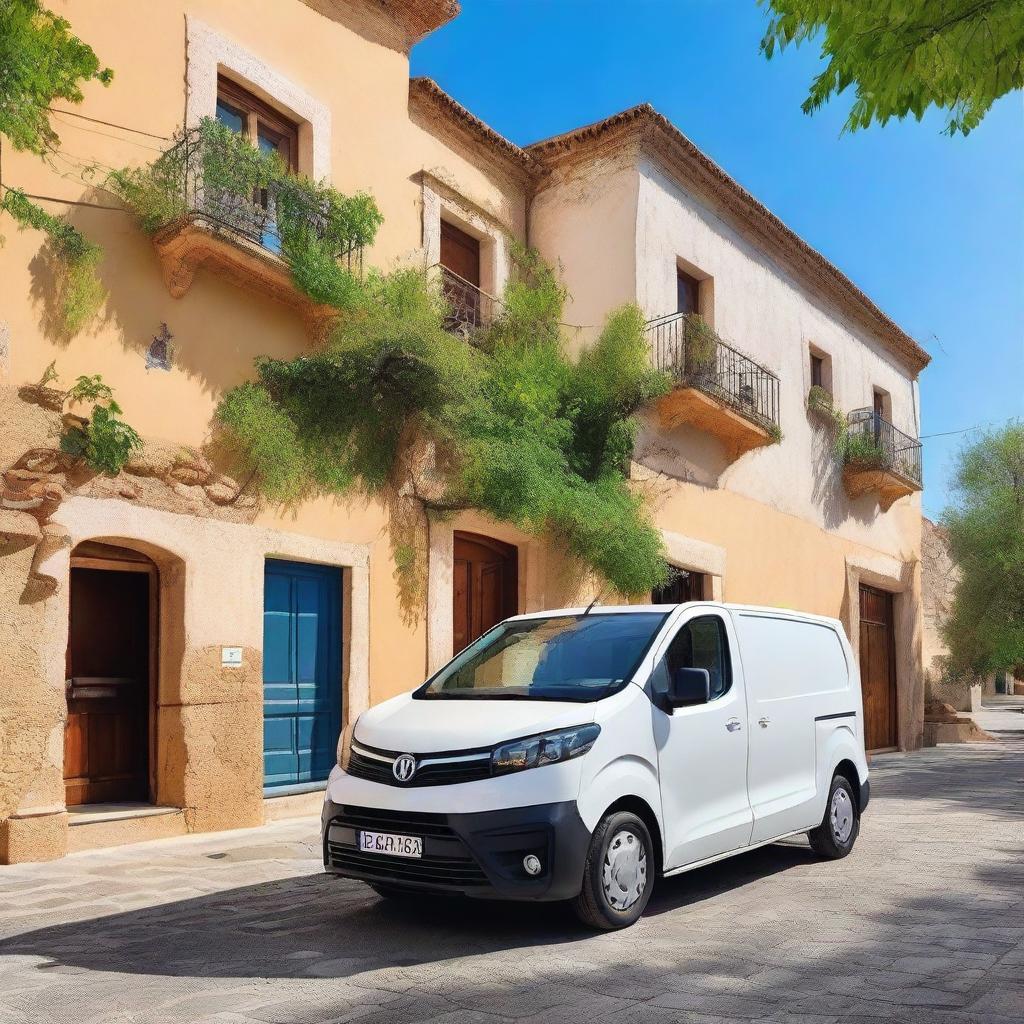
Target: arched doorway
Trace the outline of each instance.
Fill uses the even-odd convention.
[[[493,626],[518,611],[518,560],[516,547],[485,536],[457,531],[454,535],[453,598],[453,652],[458,653]]]
[[[148,801],[152,796],[151,773],[153,741],[157,626],[158,569],[146,555],[117,545],[83,541],[71,555],[68,642],[66,658],[66,691],[68,714],[65,728],[64,771],[67,805]]]

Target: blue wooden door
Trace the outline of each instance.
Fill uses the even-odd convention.
[[[266,790],[325,780],[334,764],[341,719],[341,569],[279,560],[265,561],[263,678],[264,682],[264,783]]]

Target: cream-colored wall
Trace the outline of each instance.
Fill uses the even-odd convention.
[[[715,328],[726,341],[779,375],[783,443],[756,451],[723,471],[718,484],[887,552],[901,549],[907,542],[899,533],[899,516],[878,515],[872,497],[847,501],[818,424],[806,411],[806,397],[810,384],[809,343],[832,356],[833,392],[837,407],[845,411],[871,405],[874,385],[891,394],[893,424],[916,438],[919,420],[913,378],[879,342],[856,330],[791,278],[772,258],[755,248],[712,211],[695,200],[652,163],[644,160],[639,167],[640,184],[636,243],[639,286],[636,299],[651,317],[675,310],[677,259],[684,259],[715,279]],[[919,505],[918,496],[905,500]]]
[[[636,228],[638,193],[638,180],[631,158],[622,154],[595,161],[585,169],[570,169],[545,182],[531,201],[528,232],[530,241],[548,262],[559,268],[568,295],[563,318],[566,324],[578,326],[579,330],[566,329],[566,340],[574,351],[592,342],[609,311],[620,305],[635,300],[638,265],[633,240]]]

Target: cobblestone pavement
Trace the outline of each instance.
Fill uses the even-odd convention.
[[[643,919],[627,932],[597,935],[584,931],[564,908],[432,901],[397,907],[359,885],[321,875],[316,824],[307,818],[254,830],[170,840],[75,856],[50,864],[0,868],[0,1022],[217,1022],[221,1024],[315,1024],[319,1022],[487,1024],[513,1020],[530,1024],[772,1020],[812,1024],[892,1021],[1020,1024],[1024,1017],[1024,735],[1001,730],[1013,712],[985,716],[999,742],[877,758],[873,770],[873,800],[855,853],[842,862],[820,862],[798,843],[770,847],[661,883]]]

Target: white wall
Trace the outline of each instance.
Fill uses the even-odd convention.
[[[649,318],[675,310],[677,260],[689,263],[714,279],[714,324],[722,339],[779,375],[783,443],[756,450],[725,468],[707,452],[708,442],[683,428],[668,433],[650,426],[640,443],[662,451],[653,461],[664,472],[668,452],[677,455],[684,468],[681,478],[729,489],[878,549],[900,551],[899,513],[879,513],[869,498],[852,503],[846,499],[825,431],[806,413],[806,396],[810,384],[809,343],[832,356],[833,391],[837,407],[844,411],[871,405],[873,386],[891,394],[893,423],[910,436],[919,435],[919,418],[916,389],[910,374],[882,344],[858,329],[791,278],[781,266],[746,240],[713,211],[688,194],[654,162],[644,159],[639,162],[637,223],[635,236],[637,300]],[[699,444],[705,452],[686,461]],[[920,503],[917,494],[902,503]]]

